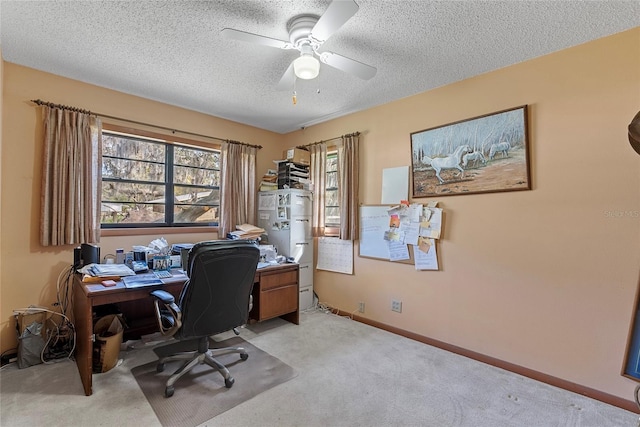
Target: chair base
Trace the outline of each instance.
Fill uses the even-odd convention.
[[[180,360],[185,360],[180,368],[172,374],[166,383],[165,394],[167,398],[173,396],[175,390],[174,385],[177,380],[196,366],[205,363],[218,371],[224,378],[226,388],[231,388],[235,380],[230,374],[228,369],[214,357],[232,353],[238,353],[241,360],[247,360],[249,355],[243,347],[208,348],[208,338],[199,339],[199,350],[182,352],[167,356],[159,359],[156,370],[160,372],[164,371],[165,363]]]

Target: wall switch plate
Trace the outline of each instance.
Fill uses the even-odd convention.
[[[395,312],[401,313],[402,311],[402,302],[398,300],[392,300],[391,305],[391,310]]]

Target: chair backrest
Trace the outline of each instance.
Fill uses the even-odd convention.
[[[182,325],[175,337],[181,339],[213,335],[233,329],[246,323],[248,319],[250,294],[251,294],[260,253],[257,243],[253,241],[208,241],[195,244],[189,252],[187,270],[189,279],[183,288],[178,305],[182,313]]]

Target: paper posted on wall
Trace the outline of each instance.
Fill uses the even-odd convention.
[[[442,219],[442,209],[433,207],[425,207],[424,210],[423,219],[420,225],[420,236],[427,237],[433,239],[438,239],[441,237]]]
[[[435,240],[426,238],[420,238],[420,244],[414,246],[414,261],[416,270],[438,270],[438,264]]]

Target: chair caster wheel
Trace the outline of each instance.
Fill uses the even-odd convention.
[[[230,378],[225,379],[225,384],[226,388],[231,388],[233,385],[235,381],[233,377],[228,377]]]
[[[174,394],[174,392],[175,390],[173,386],[167,386],[165,390],[165,397],[168,398],[172,397]]]
[[[163,372],[165,367],[165,364],[163,363],[158,363],[156,369],[157,372]]]
[[[248,359],[249,356],[248,353],[243,353],[245,354],[240,354],[241,361],[242,359],[243,361]]]

